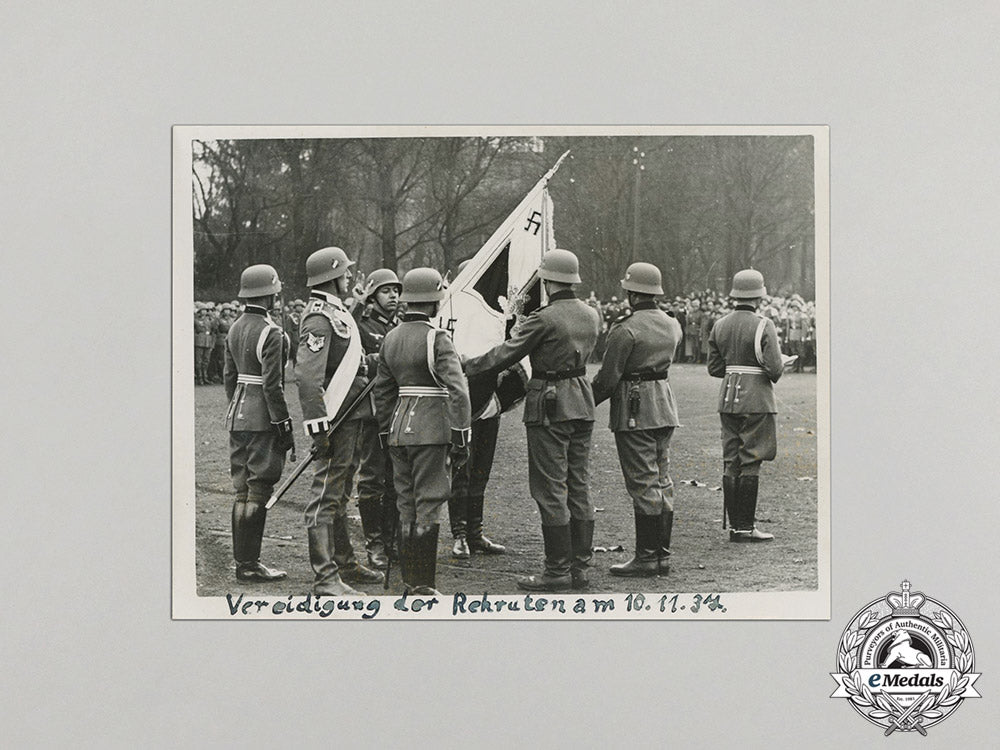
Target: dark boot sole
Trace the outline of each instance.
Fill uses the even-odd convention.
[[[572,579],[568,576],[563,580],[562,578],[545,580],[544,579],[531,577],[517,579],[516,584],[518,588],[525,591],[538,592],[555,592],[568,591],[572,589]]]
[[[288,574],[283,572],[277,575],[271,576],[265,576],[258,574],[237,574],[236,579],[241,582],[271,582],[286,579]]]
[[[609,570],[609,573],[617,577],[634,578],[642,578],[655,577],[659,575],[668,575],[670,566],[662,565],[659,570],[654,569],[650,570],[639,570],[621,571]]]

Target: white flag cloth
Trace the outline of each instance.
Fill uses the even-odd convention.
[[[567,154],[563,154],[554,166],[531,190],[451,283],[439,309],[439,325],[451,331],[456,349],[460,354],[471,357],[484,353],[505,340],[514,314],[525,308],[525,300],[519,297],[538,268],[544,253],[554,248],[553,205],[546,186]],[[527,312],[539,303],[527,304]]]

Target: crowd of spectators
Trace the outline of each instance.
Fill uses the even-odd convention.
[[[676,361],[691,363],[703,363],[707,361],[709,335],[715,322],[732,309],[732,300],[709,289],[659,301],[659,307],[679,321],[684,335]],[[804,300],[798,293],[787,296],[766,296],[758,309],[759,313],[768,317],[774,322],[784,355],[798,355],[798,359],[788,368],[793,371],[803,372],[806,367],[816,368],[816,333],[815,302]],[[613,297],[608,301],[600,301],[592,291],[586,301],[599,312],[602,322],[602,330],[594,356],[597,362],[602,358],[606,343],[607,332],[614,321],[628,310],[628,299]]]
[[[715,321],[732,309],[730,299],[711,290],[706,290],[659,301],[660,308],[680,321],[684,335],[676,362],[705,363],[708,352],[708,338]],[[230,302],[194,302],[195,384],[222,383],[225,343],[230,326],[241,313],[242,305],[237,299]],[[796,371],[816,367],[815,328],[815,302],[804,300],[799,294],[765,297],[757,311],[770,317],[776,326],[783,353],[799,355],[790,369]],[[600,301],[592,291],[586,302],[595,308],[601,316],[602,329],[594,355],[594,362],[603,357],[608,329],[628,308],[627,299],[613,296],[609,301]],[[284,327],[290,343],[289,359],[294,363],[298,342],[298,325],[305,303],[299,298],[281,305],[277,303],[271,317]]]
[[[222,383],[226,340],[231,324],[241,315],[243,305],[238,299],[228,302],[207,302],[195,301],[194,306],[194,369],[196,386]],[[277,302],[271,313],[272,319],[283,326],[289,341],[289,359],[294,363],[298,339],[298,321],[305,304],[301,299],[280,306]]]

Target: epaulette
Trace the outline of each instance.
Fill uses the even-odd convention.
[[[348,315],[350,314],[339,309],[335,306],[321,299],[311,299],[308,306],[302,316],[303,320],[312,315],[322,315],[329,321],[334,332],[338,336],[345,339],[350,339],[350,329],[347,323],[339,318],[338,313]]]
[[[302,315],[303,318],[312,314],[322,314],[329,317],[329,313],[326,311],[327,303],[323,300],[314,298],[309,300],[309,303]]]
[[[615,319],[614,323],[618,323],[623,322],[632,316],[633,310],[630,308],[623,313]]]

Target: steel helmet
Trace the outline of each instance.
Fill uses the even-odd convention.
[[[627,268],[625,276],[621,281],[622,288],[626,290],[655,296],[663,294],[661,272],[655,265],[643,262],[637,262],[632,264]]]
[[[729,296],[733,298],[742,299],[751,299],[763,297],[767,294],[763,276],[760,272],[752,269],[740,270],[734,275],[732,288]]]
[[[309,256],[306,261],[307,285],[311,287],[342,277],[353,263],[342,249],[337,247],[328,247],[316,251]]]
[[[543,256],[538,272],[539,278],[552,281],[569,284],[582,283],[579,274],[579,263],[576,255],[565,249],[553,249]]]
[[[401,290],[402,286],[396,273],[389,269],[385,268],[381,268],[371,272],[367,278],[364,289],[366,297],[374,294],[380,287],[388,285],[395,285]]]
[[[250,298],[262,297],[280,293],[282,288],[277,272],[272,266],[265,264],[258,264],[246,268],[241,275],[241,283],[238,296],[245,299]]]
[[[441,274],[433,268],[422,267],[412,269],[405,274],[402,283],[401,301],[409,303],[434,302],[442,300],[445,295],[445,288]]]

